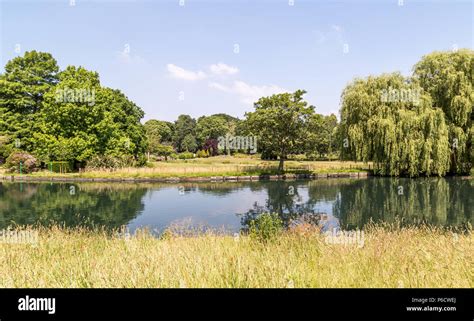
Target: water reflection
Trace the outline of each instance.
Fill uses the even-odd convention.
[[[13,225],[39,225],[61,224],[69,227],[82,226],[86,227],[103,226],[110,228],[117,228],[128,223],[143,211],[144,205],[142,199],[146,192],[146,188],[130,185],[124,186],[120,185],[114,186],[103,184],[89,184],[7,183],[0,183],[0,228],[3,229]]]
[[[349,185],[341,186],[339,195],[334,203],[334,214],[350,230],[362,226],[371,220],[377,222],[383,221],[392,222],[401,218],[406,224],[427,223],[439,226],[464,226],[473,223],[474,211],[474,180],[455,178],[428,178],[412,180],[407,178],[393,179],[378,179],[374,178],[367,180],[356,180]]]
[[[12,225],[61,223],[67,226],[104,226],[108,228],[116,228],[127,224],[131,230],[147,226],[152,230],[161,230],[178,221],[185,221],[192,225],[203,225],[215,228],[224,228],[232,232],[247,228],[250,221],[264,212],[278,213],[286,226],[302,220],[319,224],[322,220],[326,229],[337,227],[348,229],[361,228],[370,221],[393,222],[401,217],[406,223],[425,222],[441,226],[461,226],[473,223],[474,211],[474,180],[454,178],[404,179],[380,178],[364,179],[327,179],[307,181],[225,182],[176,184],[86,183],[71,184],[61,183],[0,183],[0,229]]]

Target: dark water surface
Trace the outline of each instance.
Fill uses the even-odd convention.
[[[232,182],[175,184],[95,183],[0,183],[0,229],[13,225],[61,223],[70,226],[104,226],[108,228],[117,228],[126,224],[131,231],[143,227],[159,232],[170,225],[206,226],[234,232],[246,227],[250,219],[263,212],[277,212],[287,225],[304,215],[323,219],[327,228],[334,226],[346,229],[362,228],[369,220],[391,222],[401,218],[406,222],[425,222],[441,226],[464,226],[468,223],[473,224],[474,216],[474,180],[455,178],[394,179],[389,178],[349,179],[342,178],[299,181]]]

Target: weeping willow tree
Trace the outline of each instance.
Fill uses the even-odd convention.
[[[431,97],[421,88],[417,82],[406,78],[398,73],[394,73],[363,79],[356,79],[344,89],[342,96],[341,121],[342,141],[342,155],[358,161],[373,161],[377,173],[381,175],[397,176],[444,175],[449,167],[449,150],[448,131],[443,111],[437,108],[433,108]]]
[[[474,50],[463,49],[455,52],[435,52],[423,57],[421,61],[415,65],[413,78],[406,79],[397,73],[354,80],[344,91],[342,97],[341,124],[339,131],[342,147],[341,155],[346,158],[374,162],[378,174],[395,176],[443,175],[448,172],[456,174],[468,174],[474,164]]]
[[[431,95],[433,102],[433,106],[441,109],[444,113],[449,132],[450,152],[450,171],[453,173],[468,173],[474,162],[474,115],[473,111],[474,99],[474,51],[469,49],[463,49],[455,52],[435,52],[423,57],[420,62],[415,65],[414,70],[414,76],[419,82],[422,87]]]

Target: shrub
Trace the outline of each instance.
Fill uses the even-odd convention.
[[[209,157],[209,152],[206,150],[199,150],[196,155],[197,155],[198,158],[205,158]]]
[[[20,173],[20,162],[21,164],[21,173],[30,173],[37,169],[38,163],[36,158],[30,154],[26,152],[17,151],[10,154],[6,161],[5,168],[6,166],[7,171],[11,172],[15,172]]]
[[[264,242],[272,240],[277,236],[283,231],[283,222],[276,212],[272,214],[268,213],[263,213],[254,219],[249,222],[249,235],[250,237],[259,241]]]
[[[180,153],[176,156],[178,156],[178,159],[192,159],[194,158],[194,154],[190,152],[182,152],[184,153]]]
[[[174,153],[173,153],[168,157],[173,160],[175,159],[178,159],[178,154]]]
[[[125,155],[119,157],[115,156],[107,155],[96,155],[90,159],[87,163],[87,169],[115,169],[127,167],[132,167],[136,165],[141,163],[141,161],[136,161],[133,156]],[[146,162],[146,158],[144,161]]]

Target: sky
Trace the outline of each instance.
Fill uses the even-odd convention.
[[[100,0],[91,1],[71,0],[0,0],[0,73],[7,61],[30,50],[49,52],[55,57],[61,69],[71,65],[81,66],[99,73],[102,85],[120,90],[145,111],[144,121],[151,119],[174,121],[181,113],[196,117],[223,112],[242,119],[246,111],[253,111],[253,102],[262,96],[302,89],[307,91],[305,98],[321,114],[339,113],[341,90],[355,78],[397,71],[409,76],[413,66],[422,56],[434,51],[474,48],[474,0],[363,0],[359,1],[349,0],[158,0],[154,1]]]

